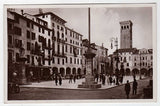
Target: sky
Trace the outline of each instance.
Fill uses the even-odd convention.
[[[133,43],[133,47],[135,47],[139,49],[144,48],[150,49],[153,48],[152,45],[152,8],[150,7],[94,7],[92,8],[91,9],[91,42],[93,42],[97,44],[98,45],[102,45],[102,42],[104,47],[108,48],[108,53],[110,54],[115,50],[115,46],[111,51],[111,38],[116,37],[118,37],[119,46],[120,48],[120,26],[119,22],[131,20],[133,24],[132,35]],[[66,26],[78,32],[83,35],[83,39],[88,38],[88,8],[40,8],[45,12],[52,12],[59,16],[65,20],[67,21]],[[23,7],[24,12],[32,14],[36,14],[40,11],[39,10],[38,8],[34,9],[24,9]],[[20,12],[21,9],[16,9],[17,12]]]

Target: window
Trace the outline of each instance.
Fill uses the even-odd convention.
[[[27,63],[30,63],[30,55],[27,55]]]
[[[35,33],[32,32],[32,40],[35,40]]]
[[[127,63],[127,66],[129,66],[129,63]]]
[[[30,39],[30,33],[27,29],[27,38]]]
[[[51,63],[50,58],[48,61],[48,65],[52,64]]]
[[[72,58],[70,56],[70,62],[72,65]]]
[[[15,33],[17,35],[21,36],[21,28],[17,27],[14,27]]]
[[[19,48],[22,47],[22,40],[15,39],[15,47]]]
[[[136,57],[134,59],[136,62]]]
[[[39,32],[41,32],[41,28],[39,26]]]
[[[77,59],[77,64],[79,64],[79,59]]]
[[[19,53],[16,53],[16,61],[19,61]]]
[[[12,30],[13,29],[13,25],[10,23],[8,23],[8,30]]]
[[[70,40],[70,43],[72,43],[72,40]]]
[[[59,25],[57,25],[57,29],[59,29]]]
[[[42,32],[44,35],[44,31],[45,31],[42,27]]]
[[[134,63],[134,66],[136,66],[136,63]]]
[[[55,32],[53,28],[52,32],[52,36],[55,36]]]
[[[62,59],[62,63],[64,66],[64,59]]]
[[[60,59],[58,57],[58,64],[60,64]]]
[[[32,22],[31,27],[33,30],[34,28],[34,24]]]
[[[151,57],[151,61],[153,59],[152,55]]]
[[[70,35],[72,38],[72,32],[70,30]]]
[[[12,38],[12,36],[10,34],[8,37],[8,44],[12,44],[13,43]]]
[[[66,50],[65,50],[67,53],[67,44],[66,46]]]
[[[60,35],[58,30],[57,33],[57,39],[60,39]]]
[[[68,58],[66,56],[66,64],[68,62]]]
[[[52,63],[55,63],[55,60],[53,56]]]
[[[72,53],[72,46],[70,46],[70,53]]]
[[[62,45],[62,53],[64,56],[64,45]]]
[[[27,21],[27,27],[30,28],[30,23],[31,22]]]
[[[67,43],[67,38],[65,40]]]
[[[74,64],[76,64],[76,58],[74,58]]]
[[[61,27],[62,32],[63,31],[63,27]]]
[[[45,15],[43,15],[42,18],[45,18]]]
[[[58,43],[58,49],[57,47],[58,51],[57,49],[59,55],[60,53],[60,45]]]
[[[32,65],[34,65],[34,56],[32,56]]]
[[[82,63],[82,58],[81,60],[81,65]]]
[[[127,29],[129,29],[129,26],[127,24]]]
[[[27,50],[31,50],[31,43],[29,42],[27,42]]]
[[[64,34],[62,32],[62,38],[64,38]]]
[[[56,24],[52,23],[52,27],[55,27],[55,25]]]
[[[48,35],[50,36],[50,31],[48,31]]]
[[[65,33],[67,36],[67,30],[66,28]]]
[[[121,26],[121,29],[123,29],[123,26]]]
[[[49,38],[48,40],[48,45],[49,49],[51,47],[51,43]]]
[[[55,42],[53,42],[52,45],[52,54],[55,54]]]

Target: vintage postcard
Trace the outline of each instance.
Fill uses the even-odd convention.
[[[26,101],[31,103],[44,102],[48,101],[49,102],[59,103],[59,100],[63,100],[63,102],[115,102],[115,101],[120,102],[155,102],[157,97],[157,88],[156,49],[156,4],[86,4],[80,5],[76,4],[68,5],[13,5],[4,5],[4,38],[5,54],[7,54],[5,57],[5,103],[21,102],[25,103]]]

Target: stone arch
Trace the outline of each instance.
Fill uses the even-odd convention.
[[[65,70],[62,66],[60,69],[60,73],[63,78],[65,75]]]
[[[147,69],[145,68],[143,68],[140,70],[141,74],[146,74],[147,73]]]
[[[128,68],[127,67],[125,71],[126,75],[130,75],[130,69]]]
[[[58,68],[57,67],[53,67],[52,70],[53,70],[53,74],[58,74]]]
[[[133,74],[139,74],[139,70],[136,68],[135,67],[132,71]]]
[[[72,68],[72,74],[76,74],[76,68]]]
[[[72,68],[68,67],[66,69],[66,74],[69,75],[71,74],[71,69]]]
[[[82,69],[78,68],[78,74],[81,75],[81,70]]]

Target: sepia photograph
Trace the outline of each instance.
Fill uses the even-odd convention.
[[[156,71],[157,71],[155,67],[156,63],[155,59],[156,57],[154,52],[156,47],[156,35],[155,12],[156,4],[89,4],[85,5],[16,5],[5,5],[4,14],[5,12],[4,20],[7,20],[4,24],[6,32],[5,34],[6,38],[6,51],[7,59],[6,57],[7,66],[5,72],[5,85],[6,92],[5,94],[6,102],[15,101],[21,101],[30,100],[36,102],[36,100],[65,100],[63,101],[71,100],[73,101],[78,100],[83,102],[83,100],[101,100],[105,101],[109,100],[114,101],[118,100],[125,101],[133,100],[140,101],[154,101],[156,97]]]

